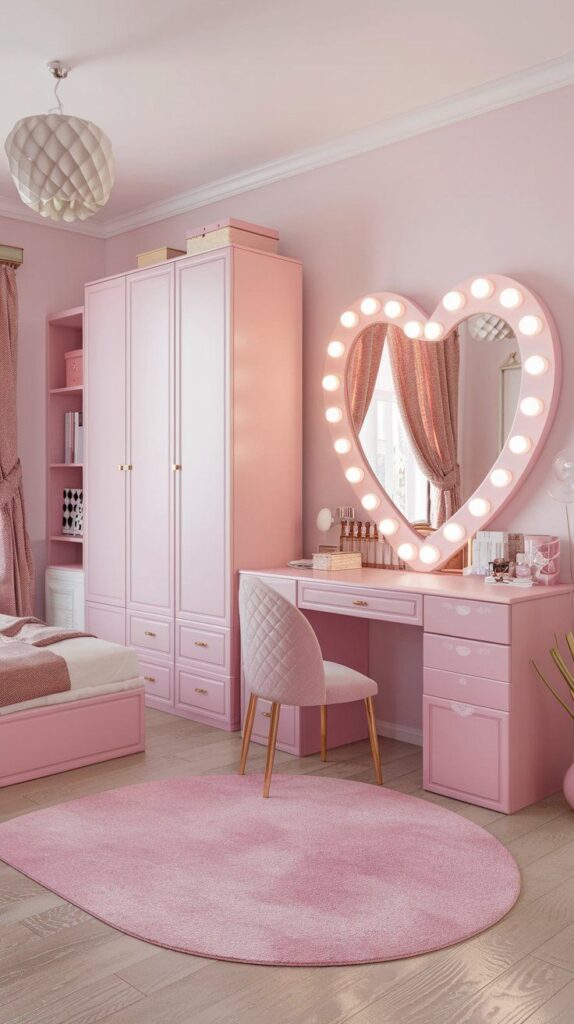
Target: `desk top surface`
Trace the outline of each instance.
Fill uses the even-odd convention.
[[[359,569],[330,571],[283,567],[279,568],[243,570],[254,575],[290,578],[302,582],[312,582],[343,587],[384,590],[435,596],[508,604],[568,595],[572,589],[566,584],[546,586],[535,585],[529,588],[521,588],[502,583],[486,584],[483,578],[444,573],[418,573],[405,571],[363,568]]]

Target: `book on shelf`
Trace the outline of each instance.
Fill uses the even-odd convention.
[[[83,463],[83,447],[84,443],[83,432],[83,421],[81,412],[65,412],[64,447],[64,462],[67,464],[74,464]]]

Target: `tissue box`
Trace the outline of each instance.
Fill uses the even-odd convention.
[[[191,255],[212,250],[230,244],[235,244],[276,254],[278,250],[279,235],[276,230],[231,218],[227,218],[195,229],[187,236],[187,254]]]

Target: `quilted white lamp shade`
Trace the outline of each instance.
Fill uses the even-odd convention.
[[[51,113],[23,118],[16,123],[5,143],[11,174],[23,202],[42,216],[58,221],[84,220],[96,213],[108,201],[114,181],[114,163],[111,142],[100,128],[87,120],[57,113]]]

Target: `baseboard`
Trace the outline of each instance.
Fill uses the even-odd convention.
[[[381,736],[420,746],[423,744],[422,730],[411,727],[381,721],[377,719],[377,733]]]

